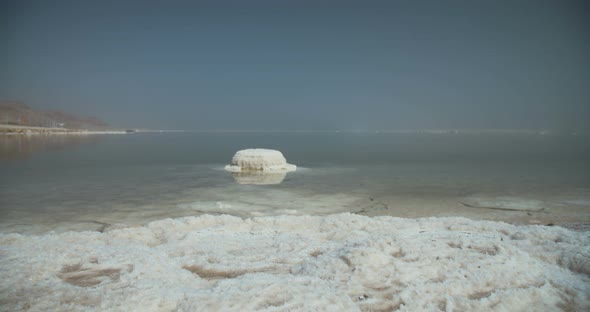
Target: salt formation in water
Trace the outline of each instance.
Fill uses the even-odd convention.
[[[590,238],[587,232],[575,232],[558,227],[534,226],[517,226],[503,223],[455,218],[405,219],[389,217],[366,217],[348,214],[324,216],[286,216],[245,219],[225,215],[192,217],[155,221],[143,227],[117,229],[105,232],[73,232],[35,236],[0,234],[0,269],[3,281],[0,285],[1,310],[57,311],[118,310],[154,311],[290,311],[294,310],[375,311],[590,311]]]
[[[232,172],[254,171],[275,172],[288,172],[296,170],[296,166],[287,163],[285,158],[280,151],[267,149],[246,149],[238,151],[233,157],[231,165],[227,165],[225,169]]]

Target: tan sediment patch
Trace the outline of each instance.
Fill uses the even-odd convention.
[[[226,269],[226,270],[204,267],[206,266],[194,265],[186,265],[182,267],[182,268],[195,274],[201,278],[209,280],[228,279],[235,278],[248,273],[259,273],[272,272],[276,270],[275,268],[271,268],[249,269]]]
[[[103,267],[99,266],[93,267],[84,267],[80,264],[76,264],[74,265],[66,265],[62,267],[61,271],[57,273],[58,277],[65,282],[80,287],[87,287],[94,286],[106,281],[115,282],[120,280],[121,268]]]

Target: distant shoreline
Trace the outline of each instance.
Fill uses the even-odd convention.
[[[376,134],[385,135],[389,134],[400,135],[416,134],[421,135],[531,135],[535,136],[556,135],[590,135],[589,131],[561,131],[541,129],[414,129],[392,130],[368,130],[364,131],[344,130],[193,130],[164,130],[142,129],[106,129],[100,130],[65,128],[39,127],[6,124],[0,124],[0,135],[42,135],[65,134],[77,135],[94,134],[115,134],[138,133],[205,133],[220,134],[243,133],[274,133],[297,134],[309,134],[313,133],[328,134]]]
[[[105,130],[74,129],[62,128],[34,127],[14,125],[0,124],[0,135],[81,135],[104,134],[125,134],[128,132],[124,130],[117,130],[113,129]]]
[[[390,130],[306,130],[215,130],[193,130],[137,130],[137,132],[177,132],[198,133],[221,134],[245,134],[249,133],[254,134],[339,134],[366,135],[512,135],[535,136],[568,135],[576,136],[577,135],[590,135],[590,131],[573,131],[555,130],[533,129],[412,129]]]

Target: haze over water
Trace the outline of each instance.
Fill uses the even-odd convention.
[[[465,135],[337,133],[140,133],[131,135],[75,137],[56,136],[44,137],[10,136],[1,138],[2,156],[12,155],[0,162],[0,231],[35,232],[75,229],[97,230],[113,224],[137,225],[157,219],[206,213],[235,215],[243,217],[285,214],[327,214],[340,212],[407,217],[430,216],[459,216],[524,223],[534,220],[548,222],[590,221],[590,146],[586,136],[559,135],[493,134]],[[299,169],[280,178],[234,177],[223,169],[237,150],[252,147],[279,149]],[[546,208],[543,212],[515,211],[466,207],[461,201],[474,196],[487,198],[508,197],[515,199],[542,201]]]

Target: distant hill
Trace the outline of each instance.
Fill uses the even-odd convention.
[[[100,130],[109,128],[109,125],[103,121],[95,117],[83,117],[60,111],[44,111],[36,110],[20,102],[4,102],[0,101],[0,124],[6,124],[39,127],[61,127],[71,129],[77,129]]]

